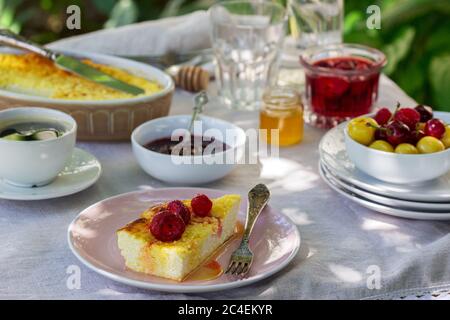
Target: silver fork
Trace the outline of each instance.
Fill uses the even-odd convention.
[[[239,248],[234,251],[232,255],[227,269],[225,273],[234,275],[245,276],[250,269],[253,261],[253,253],[249,247],[249,238],[255,223],[259,215],[267,203],[270,197],[270,193],[266,185],[262,184],[258,184],[248,192],[248,200],[247,217],[242,241],[241,242]]]

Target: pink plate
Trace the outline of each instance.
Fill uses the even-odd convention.
[[[127,269],[117,246],[116,231],[127,223],[139,217],[140,213],[153,204],[158,202],[176,199],[186,199],[191,198],[198,193],[203,193],[212,198],[219,197],[227,193],[217,190],[193,188],[169,188],[165,189],[152,189],[127,193],[104,200],[95,204],[81,212],[68,227],[68,242],[73,253],[89,268],[115,281],[142,288],[168,292],[200,292],[215,291],[239,287],[253,283],[268,277],[285,267],[295,256],[300,246],[300,236],[297,228],[289,218],[267,206],[258,218],[250,240],[250,246],[255,255],[252,267],[246,278],[240,280],[232,276],[224,275],[212,280],[204,281],[188,281],[178,282],[135,272]],[[231,254],[238,246],[241,239],[234,239],[224,249],[217,260],[224,269],[227,265]],[[238,216],[239,221],[245,222],[247,204],[244,196]]]

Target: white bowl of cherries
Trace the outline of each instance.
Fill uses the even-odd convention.
[[[356,118],[349,121],[345,130],[345,139],[348,156],[354,163],[357,168],[371,176],[383,181],[402,184],[423,182],[437,178],[447,173],[450,169],[450,113],[442,112],[433,112],[432,108],[424,105],[419,105],[414,108],[405,108],[398,106],[393,113],[387,108],[382,108],[375,114],[371,114]]]

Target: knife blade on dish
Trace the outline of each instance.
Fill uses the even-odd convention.
[[[128,84],[94,68],[76,59],[50,50],[34,43],[6,29],[0,29],[0,44],[1,44],[21,49],[35,53],[51,60],[59,67],[65,70],[76,74],[82,77],[108,87],[134,95],[143,94],[145,91],[141,88]]]

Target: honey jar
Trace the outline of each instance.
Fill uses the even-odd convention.
[[[303,138],[304,121],[303,120],[303,107],[300,95],[293,87],[287,86],[276,86],[266,89],[263,95],[263,104],[260,113],[260,129],[266,129],[267,143],[272,144],[276,144],[280,146],[290,146],[301,142]]]

